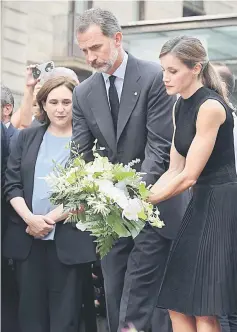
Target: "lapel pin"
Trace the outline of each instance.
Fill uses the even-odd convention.
[[[134,92],[134,94],[136,97],[138,93],[136,92]]]

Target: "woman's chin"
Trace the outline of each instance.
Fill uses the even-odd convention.
[[[166,88],[166,91],[168,95],[176,95],[177,93],[174,89],[170,88]]]

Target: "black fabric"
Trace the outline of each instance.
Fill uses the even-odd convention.
[[[11,122],[8,128],[7,127],[7,132],[9,139],[10,140],[11,140],[14,134],[18,131],[20,131],[12,125],[12,124]]]
[[[111,111],[113,121],[115,130],[116,133],[117,131],[117,126],[119,110],[119,100],[117,90],[115,84],[115,82],[116,76],[111,75],[109,78],[110,83],[109,92],[109,99]]]
[[[1,121],[1,189],[2,191],[5,179],[5,174],[7,163],[8,156],[9,152],[9,139],[7,133],[7,129],[3,123]],[[0,196],[3,196],[3,192],[2,195]]]
[[[232,113],[233,111],[223,100],[220,95],[209,89],[202,86],[194,95],[187,99],[179,98],[175,112],[176,131],[174,140],[175,146],[178,152],[185,157],[186,157],[190,146],[196,132],[196,121],[199,108],[207,99],[213,99],[219,101],[226,109],[226,120],[219,130],[213,151],[200,177],[213,173],[226,165],[233,165],[235,161],[234,156],[234,147],[233,134],[234,122]]]
[[[237,247],[236,243],[237,233],[237,206],[236,202],[237,192],[237,178],[235,169],[233,137],[233,122],[232,111],[215,92],[203,87],[188,99],[178,101],[175,118],[176,122],[175,147],[185,157],[196,133],[196,120],[200,105],[209,98],[219,100],[226,108],[226,119],[219,130],[213,151],[202,173],[193,189],[193,196],[185,215],[177,237],[172,247],[158,301],[159,306],[189,315],[200,316],[224,315],[237,312]]]
[[[34,240],[31,251],[26,260],[16,262],[17,277],[19,288],[19,321],[22,332],[78,332],[81,317],[80,314],[81,310],[83,285],[90,269],[90,264],[85,264],[68,266],[60,262],[58,258],[54,241],[50,241]]]

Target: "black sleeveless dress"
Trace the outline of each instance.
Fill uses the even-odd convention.
[[[231,109],[218,94],[204,86],[187,99],[178,98],[175,110],[176,131],[174,141],[176,149],[185,158],[196,132],[196,120],[200,106],[208,99],[218,100],[226,109],[226,120],[220,127],[213,151],[205,167],[193,189],[193,196],[185,214],[179,233],[172,247],[168,260],[158,300],[158,306],[188,315],[201,316],[222,315],[237,312],[237,179],[235,167],[233,136],[233,118]]]

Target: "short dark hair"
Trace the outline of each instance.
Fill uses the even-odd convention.
[[[50,124],[50,121],[44,109],[43,105],[46,101],[49,94],[52,90],[60,86],[64,86],[68,88],[72,93],[74,89],[78,84],[76,81],[68,77],[60,76],[61,77],[57,77],[47,80],[40,89],[37,94],[36,97],[37,102],[40,108],[40,111],[41,115],[39,120],[42,123]]]
[[[99,8],[92,8],[77,16],[77,24],[76,33],[83,33],[88,30],[88,28],[92,25],[96,25],[100,27],[103,34],[108,37],[112,38],[117,32],[121,32],[122,30],[120,25],[117,19],[113,13],[107,10],[106,10]]]
[[[219,74],[223,82],[226,84],[228,91],[230,94],[234,92],[235,86],[235,80],[234,76],[229,68],[226,64],[219,62],[215,63],[214,62],[214,66],[217,71]]]
[[[3,109],[3,107],[9,104],[13,106],[14,108],[14,98],[12,93],[10,89],[4,85],[1,85],[1,109]]]

